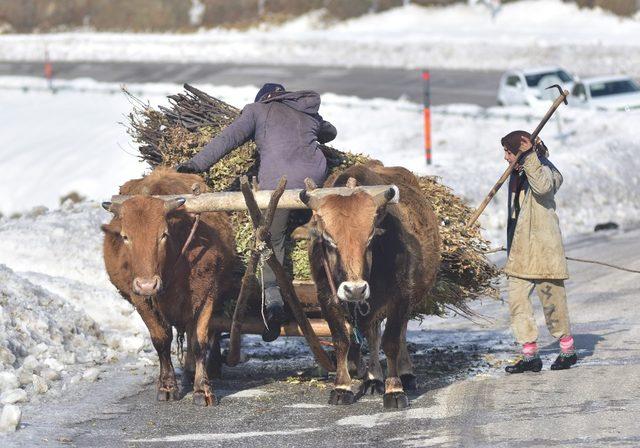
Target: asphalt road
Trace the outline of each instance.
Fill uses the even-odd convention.
[[[420,446],[455,447],[568,447],[639,446],[640,386],[640,309],[637,305],[638,275],[589,264],[570,264],[572,278],[568,283],[570,311],[580,362],[569,371],[555,372],[547,370],[559,349],[544,327],[540,306],[536,303],[544,366],[543,372],[507,376],[502,369],[513,352],[506,304],[495,302],[476,303],[476,309],[491,319],[482,326],[457,317],[431,321],[424,331],[410,331],[409,339],[418,377],[419,391],[411,396],[412,406],[404,411],[384,412],[380,396],[367,396],[350,406],[331,406],[326,403],[331,383],[310,373],[301,376],[297,373],[311,366],[305,351],[293,338],[279,341],[272,351],[256,350],[260,344],[245,342],[243,348],[252,360],[224,372],[224,379],[213,382],[221,401],[219,407],[195,408],[188,393],[180,402],[156,403],[153,383],[157,367],[134,367],[126,360],[106,370],[98,382],[83,386],[60,399],[25,408],[23,421],[26,426],[13,436],[8,446],[149,447],[251,446],[308,447],[363,446],[405,447]],[[591,258],[640,270],[640,230],[590,235],[567,246],[568,256]],[[256,360],[252,352],[261,353]]]
[[[265,82],[279,82],[291,90],[311,89],[323,93],[329,92],[344,95],[351,95],[363,98],[380,98],[397,99],[403,97],[422,104],[423,92],[421,73],[416,70],[353,67],[347,68],[296,66],[233,65],[227,64],[196,64],[132,62],[62,62],[53,64],[55,76],[62,79],[91,78],[99,81],[125,83],[142,82],[207,83],[236,86],[259,85]],[[435,69],[431,73],[431,99],[433,105],[457,103],[467,103],[489,106],[495,105],[497,89],[501,72]],[[28,62],[0,62],[0,75],[25,76],[43,76],[43,64]]]

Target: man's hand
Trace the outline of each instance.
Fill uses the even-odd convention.
[[[197,169],[197,168],[193,163],[191,160],[184,162],[176,166],[176,171],[180,173],[197,173],[201,171]]]
[[[525,136],[521,136],[521,141],[518,155],[522,155],[527,152],[531,150],[533,146],[531,140]]]

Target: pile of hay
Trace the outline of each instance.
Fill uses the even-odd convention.
[[[432,296],[425,299],[419,308],[414,311],[418,314],[444,314],[447,309],[470,313],[465,301],[482,296],[495,296],[497,292],[492,282],[499,272],[482,254],[488,249],[488,242],[482,238],[478,225],[466,233],[462,231],[473,211],[448,188],[432,177],[420,177],[419,181],[425,196],[429,197],[441,222],[442,254],[443,261],[438,281]],[[170,107],[161,107],[155,109],[133,97],[134,109],[129,115],[128,132],[139,146],[141,157],[153,167],[160,165],[175,166],[191,157],[239,115],[239,110],[185,83],[185,92],[169,96]],[[259,159],[254,142],[248,142],[224,157],[203,176],[213,191],[238,191],[240,175],[256,176],[259,164]],[[300,280],[311,279],[306,249],[307,241],[290,241],[288,248],[288,267],[294,278]],[[368,161],[368,156],[340,151],[325,145],[320,146],[327,158],[330,173],[343,170],[351,165]],[[252,231],[246,212],[236,212],[232,217],[236,233],[238,255],[247,259]],[[291,224],[292,228],[303,223],[298,215]]]

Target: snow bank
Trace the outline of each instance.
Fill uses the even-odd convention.
[[[453,6],[428,8],[412,5],[333,24],[324,23],[316,11],[279,26],[264,26],[246,31],[215,29],[193,34],[150,34],[77,32],[37,35],[0,35],[0,60],[42,60],[46,47],[54,60],[217,62],[351,66],[378,66],[418,68],[501,69],[517,66],[559,64],[585,75],[611,72],[640,74],[640,17],[621,18],[599,9],[579,9],[575,4],[552,0],[527,0],[505,4],[494,21],[487,9],[481,5],[458,4]]]
[[[108,219],[108,215],[94,202],[74,206],[70,203],[60,210],[0,222],[0,402],[4,405],[39,400],[43,394],[56,395],[70,391],[79,381],[95,381],[99,377],[103,364],[115,361],[129,354],[137,354],[141,358],[153,358],[146,328],[134,309],[121,298],[106,276],[102,262],[100,224]]]

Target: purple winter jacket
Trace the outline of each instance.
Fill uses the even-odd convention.
[[[317,185],[322,185],[327,175],[327,167],[326,158],[317,143],[327,143],[336,137],[336,128],[318,114],[320,99],[318,93],[311,91],[285,92],[268,99],[246,105],[238,117],[190,160],[201,171],[205,171],[229,152],[251,139],[255,140],[260,156],[260,164],[258,178],[260,189],[274,189],[283,174],[287,179],[287,189],[304,188],[304,179],[308,177],[314,180]]]

